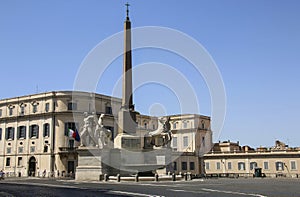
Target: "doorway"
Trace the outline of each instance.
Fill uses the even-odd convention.
[[[68,173],[70,174],[74,173],[75,169],[75,166],[74,161],[68,161]]]
[[[29,160],[28,172],[28,176],[30,176],[34,177],[36,174],[36,160],[34,156],[32,156]]]

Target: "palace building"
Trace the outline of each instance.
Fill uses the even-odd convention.
[[[105,114],[104,121],[104,125],[112,131],[112,142],[117,134],[117,113],[113,111],[121,108],[121,99],[94,93],[66,91],[49,92],[18,97],[0,100],[0,169],[2,169],[10,176],[43,176],[43,172],[46,171],[46,176],[67,176],[75,173],[78,160],[76,151],[80,143],[76,141],[73,137],[69,135],[69,129],[80,132],[83,125],[84,113],[101,115],[99,114]],[[191,172],[196,175],[201,173],[201,165],[200,156],[212,148],[212,133],[210,127],[210,117],[206,116],[190,114],[182,115],[170,115],[170,119],[172,135],[172,140],[170,145],[173,151],[172,158],[174,162],[169,170],[176,173],[183,172]],[[137,114],[137,133],[143,133],[155,130],[158,124],[158,117],[154,117]]]

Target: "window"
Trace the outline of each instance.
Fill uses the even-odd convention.
[[[230,170],[232,169],[232,164],[233,163],[229,162],[227,164],[228,168],[227,166],[228,170]]]
[[[186,147],[188,146],[188,136],[184,136],[183,139],[183,146]]]
[[[16,130],[12,127],[8,127],[7,129],[6,127],[6,136],[5,137],[7,141],[9,139],[14,140],[14,130]]]
[[[177,137],[173,137],[172,139],[173,143],[172,142],[173,148],[177,148]]]
[[[6,158],[6,166],[10,166],[10,158]]]
[[[17,130],[17,139],[26,139],[26,126],[19,126]]]
[[[105,113],[108,114],[112,114],[112,108],[110,106],[106,106],[105,109]]]
[[[173,123],[173,129],[176,129],[176,123]]]
[[[69,148],[74,148],[74,141],[75,140],[71,139],[69,141]]]
[[[190,162],[190,170],[195,170],[195,163],[194,162]]]
[[[8,147],[7,150],[7,154],[10,154],[11,152],[11,147]]]
[[[2,140],[2,128],[0,128],[0,140]]]
[[[49,112],[50,106],[49,102],[48,104],[47,102],[45,105],[45,112]]]
[[[12,116],[13,114],[13,108],[11,106],[9,109],[9,116]]]
[[[35,151],[35,146],[31,146],[30,149],[30,153],[34,153]]]
[[[69,136],[69,129],[70,129],[74,131],[76,131],[76,127],[78,127],[75,125],[78,125],[74,122],[66,122],[65,125],[65,136]]]
[[[24,148],[22,147],[18,147],[18,151],[19,153],[23,153]]]
[[[203,135],[202,140],[202,146],[205,147],[205,137]]]
[[[0,118],[2,115],[2,109],[0,109]]]
[[[221,163],[220,162],[216,162],[216,169],[219,170],[221,169]]]
[[[205,169],[208,170],[210,169],[210,163],[209,162],[205,162]]]
[[[20,166],[22,166],[22,157],[18,157],[18,161],[17,165]]]
[[[187,122],[184,122],[183,124],[183,128],[187,128]]]
[[[147,123],[144,123],[144,129],[147,129]]]
[[[284,167],[283,162],[278,162],[274,163],[276,164],[276,170],[279,171],[283,171],[284,169]]]
[[[257,163],[255,162],[251,162],[250,165],[250,170],[254,170],[257,166]]]
[[[177,162],[173,162],[173,168],[175,172],[177,169]]]
[[[238,170],[245,170],[245,163],[243,162],[239,162],[238,165]]]
[[[44,151],[45,153],[48,152],[48,146],[46,145],[44,145]]]
[[[24,115],[25,113],[25,107],[26,106],[22,105],[20,107],[20,115]]]
[[[187,162],[182,162],[182,170],[187,170]]]
[[[45,123],[43,126],[43,137],[49,137],[50,135],[50,127],[49,123]]]
[[[155,129],[155,125],[153,123],[152,128],[154,131]]]
[[[33,113],[36,113],[37,111],[37,104],[34,104],[32,109]]]
[[[267,170],[269,169],[269,163],[268,162],[264,162],[264,169]]]
[[[69,102],[68,105],[68,110],[77,110],[77,103],[71,102]]]
[[[30,128],[29,134],[29,138],[34,138],[32,137],[38,138],[39,136],[39,126],[37,125],[31,125]]]
[[[297,169],[296,166],[296,162],[295,161],[291,161],[290,165],[291,163],[291,170],[296,170]]]

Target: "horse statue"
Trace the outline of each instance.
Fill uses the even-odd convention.
[[[170,125],[169,120],[170,122],[170,117],[162,117],[158,119],[158,128],[155,130],[148,133],[148,137],[150,137],[155,140],[156,139],[162,138],[163,140],[162,145],[155,143],[154,142],[155,146],[164,146],[168,144],[172,139],[172,134],[170,129]]]

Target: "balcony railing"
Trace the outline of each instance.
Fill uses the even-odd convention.
[[[75,153],[77,149],[77,147],[59,147],[59,153]]]

